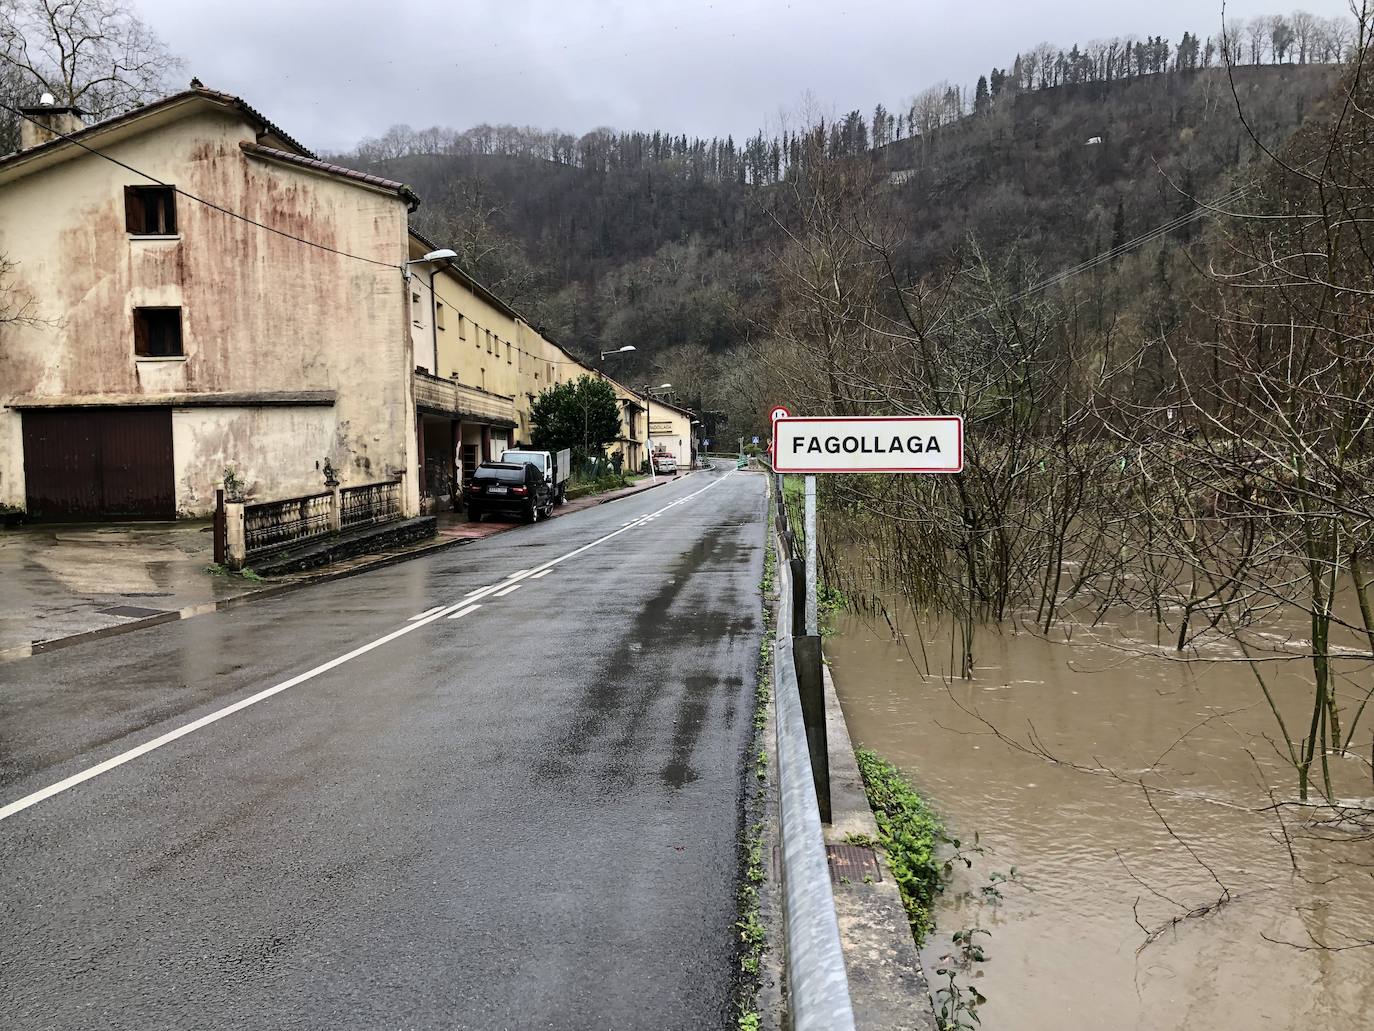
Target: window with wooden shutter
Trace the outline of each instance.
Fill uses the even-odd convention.
[[[181,326],[181,309],[177,307],[147,307],[134,309],[135,355],[141,357],[178,357],[184,355]]]
[[[145,236],[169,236],[177,234],[175,188],[162,186],[125,186],[126,230],[130,235]]]

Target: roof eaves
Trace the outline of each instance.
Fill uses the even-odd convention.
[[[398,194],[413,206],[419,204],[419,198],[408,186],[403,183],[310,157],[295,154],[259,144],[245,141],[240,143],[240,147],[245,153],[311,170],[323,174],[345,179],[364,185]]]
[[[314,159],[315,155],[265,116],[239,97],[203,87],[194,87],[167,96],[86,126],[76,132],[60,136],[39,145],[0,156],[0,168],[40,155],[54,152],[67,145],[83,146],[87,140],[118,126],[186,101],[197,98],[235,109],[255,126],[259,136],[270,134],[280,139],[303,156]]]

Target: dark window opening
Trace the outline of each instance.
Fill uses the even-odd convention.
[[[151,187],[131,187],[125,187],[126,217],[126,231],[135,235],[175,235],[177,231],[174,188],[161,186]]]
[[[138,308],[134,310],[135,344],[135,355],[147,357],[174,357],[183,355],[181,308],[168,307],[164,308]]]

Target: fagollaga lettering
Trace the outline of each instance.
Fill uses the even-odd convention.
[[[874,455],[897,454],[939,454],[942,450],[937,436],[886,436],[875,434],[867,435],[813,437],[793,436],[793,452],[797,454],[870,454]]]

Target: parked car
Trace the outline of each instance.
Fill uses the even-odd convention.
[[[555,495],[540,469],[531,463],[505,463],[487,462],[478,466],[471,479],[465,486],[464,492],[469,521],[480,522],[484,515],[492,514],[521,517],[527,523],[534,523],[541,517],[549,517],[552,513]]]
[[[658,453],[653,456],[654,471],[661,474],[675,474],[677,471],[677,463],[674,455],[663,453]]]

